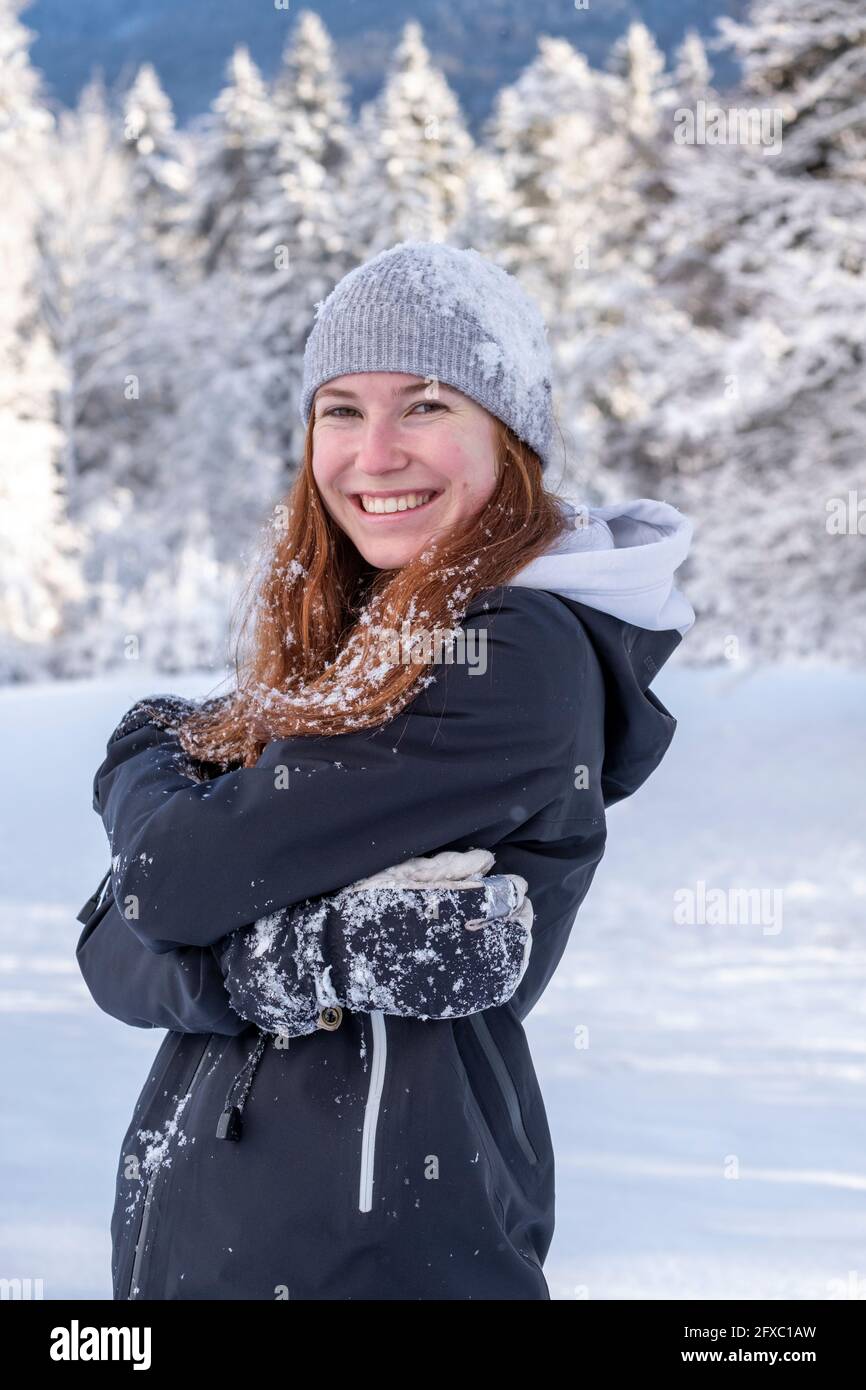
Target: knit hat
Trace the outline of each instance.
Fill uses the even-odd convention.
[[[316,303],[316,317],[305,347],[300,416],[306,427],[316,389],[326,381],[347,373],[392,371],[434,378],[461,391],[503,421],[548,464],[552,433],[551,362],[546,326],[537,306],[514,277],[473,249],[461,249],[436,242],[401,241],[346,274],[325,299]]]

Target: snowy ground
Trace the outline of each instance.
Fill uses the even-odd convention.
[[[866,674],[811,670],[772,671],[748,677],[677,669],[675,660],[653,688],[681,722],[667,759],[636,797],[610,810],[608,848],[556,976],[527,1025],[557,1153],[557,1229],[545,1269],[553,1298],[866,1298],[866,819],[864,815]],[[7,761],[0,870],[0,1025],[6,1066],[0,1208],[0,1276],[43,1279],[44,1297],[111,1298],[109,1224],[119,1143],[163,1032],[128,1028],[100,1012],[85,990],[74,960],[78,909],[105,872],[108,845],[91,804],[91,782],[112,726],[137,695],[170,689],[189,696],[211,688],[211,679],[149,677],[137,669],[112,680],[0,691]],[[673,894],[701,881],[711,888],[780,890],[782,915],[740,925],[676,925]],[[588,1029],[589,1047],[575,1047],[575,1029]]]

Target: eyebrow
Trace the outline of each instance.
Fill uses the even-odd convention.
[[[318,391],[316,397],[317,401],[325,396],[332,396],[355,400],[359,399],[357,393],[348,388],[332,387],[326,383]],[[400,398],[421,390],[426,390],[428,386],[427,381],[422,380],[402,387],[394,387],[390,393],[392,399]],[[449,390],[453,389],[443,382],[438,382],[439,389]]]

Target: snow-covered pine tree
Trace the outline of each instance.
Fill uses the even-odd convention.
[[[631,23],[609,51],[607,69],[620,80],[619,99],[623,105],[620,124],[636,142],[652,145],[657,135],[663,109],[667,103],[671,84],[664,57],[648,28],[642,22],[636,21]]]
[[[679,169],[677,215],[658,226],[669,247],[662,278],[669,297],[693,309],[709,291],[717,357],[716,377],[701,391],[691,382],[678,405],[688,416],[672,484],[673,496],[703,524],[692,567],[705,621],[694,647],[695,654],[719,653],[723,635],[748,630],[746,647],[765,658],[830,653],[839,660],[866,655],[864,585],[866,562],[862,538],[827,531],[828,504],[862,490],[866,405],[863,389],[863,323],[866,319],[864,196],[852,182],[784,176],[753,147],[699,147]]]
[[[738,638],[744,653],[763,658],[825,654],[841,660],[861,660],[866,649],[866,561],[860,531],[830,528],[831,515],[861,498],[866,415],[863,389],[863,323],[866,318],[866,199],[861,185],[843,168],[841,145],[819,179],[814,169],[791,170],[756,143],[679,146],[669,175],[675,196],[651,230],[661,252],[656,278],[666,296],[715,338],[716,369],[703,386],[693,375],[670,385],[653,421],[663,436],[675,411],[682,419],[670,496],[694,516],[698,529],[689,578],[702,619],[692,644],[694,655],[721,658],[726,638]],[[779,28],[780,59],[764,48],[768,68],[782,70],[791,54],[788,29]],[[790,82],[799,89],[797,75],[786,67]]]
[[[602,182],[606,146],[604,142],[604,95],[612,80],[591,69],[583,56],[565,39],[541,36],[536,56],[514,83],[499,91],[493,111],[482,129],[483,143],[475,158],[468,204],[457,228],[464,242],[486,250],[537,295],[544,309],[553,309],[564,284],[570,280],[573,258],[586,244],[591,211],[586,195]]]
[[[172,106],[152,63],[143,63],[123,98],[122,126],[123,146],[129,158],[132,172],[132,189],[142,242],[152,247],[154,257],[178,283],[194,274],[195,264],[191,246],[192,230],[191,190],[194,176],[191,139],[176,130]]]
[[[0,683],[68,673],[56,644],[64,637],[70,607],[84,596],[80,567],[81,538],[67,516],[65,491],[56,461],[61,434],[44,414],[46,392],[40,370],[44,365],[38,350],[28,351],[23,371],[17,375],[15,401],[10,407],[6,387],[0,388],[0,616]]]
[[[35,230],[40,194],[50,180],[50,160],[55,122],[28,54],[33,33],[20,22],[21,0],[0,0],[0,233],[0,473],[0,682],[59,672],[52,643],[63,631],[69,604],[81,595],[79,560],[80,538],[68,519],[67,494],[60,463],[62,435],[54,417],[54,396],[63,383],[63,370],[40,316]]]
[[[431,61],[420,24],[413,20],[405,24],[382,90],[360,112],[358,151],[349,185],[350,215],[348,232],[358,262],[398,241],[416,239],[447,241],[463,211],[473,147],[458,100],[443,74]]]
[[[695,29],[689,29],[675,50],[672,80],[668,93],[668,106],[693,105],[699,99],[714,100],[717,95],[711,84],[712,69],[702,37]]]
[[[276,460],[259,442],[255,430],[259,360],[249,349],[249,327],[240,311],[238,279],[226,270],[177,283],[156,242],[140,232],[134,195],[135,169],[120,138],[120,112],[107,111],[101,86],[93,84],[83,90],[77,110],[62,114],[36,230],[41,317],[65,374],[56,394],[75,520],[86,543],[86,593],[72,610],[62,646],[64,669],[74,671],[114,665],[125,658],[130,642],[155,660],[179,661],[181,630],[189,635],[189,614],[178,629],[171,612],[181,584],[189,607],[199,584],[201,641],[188,646],[190,663],[221,643],[244,544],[251,542],[278,489]],[[223,600],[222,625],[216,624],[215,584]]]
[[[592,202],[585,192],[595,179],[603,180],[604,151],[599,141],[605,86],[611,79],[590,68],[585,58],[565,39],[542,35],[538,40],[536,55],[514,82],[500,89],[471,158],[464,209],[451,234],[457,245],[473,246],[517,277],[537,302],[548,324],[556,324],[562,294],[570,284],[575,263],[584,264],[589,241]],[[570,416],[570,404],[561,399],[561,380],[554,380],[554,407],[568,446],[572,441],[574,420]],[[554,444],[553,478],[559,484],[558,443]],[[576,330],[573,320],[569,325],[569,337]],[[568,478],[574,483],[573,467]]]
[[[338,70],[331,36],[320,18],[313,10],[300,11],[293,31],[282,55],[282,62],[272,85],[272,97],[278,112],[282,129],[290,135],[289,152],[295,156],[299,151],[331,177],[342,174],[352,151],[352,134],[347,85]],[[299,173],[295,166],[285,165],[286,173],[296,177]]]
[[[256,195],[238,260],[244,280],[245,309],[252,327],[251,356],[257,363],[258,426],[265,450],[282,458],[286,484],[302,458],[304,432],[297,411],[302,372],[303,350],[317,303],[355,262],[344,183],[353,152],[353,133],[345,85],[337,69],[332,41],[320,19],[311,11],[302,11],[287,43],[270,93],[277,137],[270,158],[257,183]]]
[[[193,196],[195,207],[193,222],[195,234],[201,239],[200,272],[207,277],[217,269],[238,268],[258,211],[265,179],[273,167],[278,139],[278,125],[274,104],[260,72],[245,45],[237,45],[226,67],[226,83],[215,99],[207,116],[194,123],[193,131],[196,166]]]
[[[172,670],[201,662],[220,665],[233,588],[243,568],[245,552],[281,491],[279,460],[265,448],[257,430],[258,362],[251,362],[248,348],[249,326],[240,312],[236,282],[228,273],[219,271],[193,285],[175,286],[160,275],[137,279],[138,291],[151,294],[104,366],[106,401],[113,386],[116,417],[103,425],[104,459],[80,485],[87,499],[80,516],[86,526],[88,595],[70,647],[78,664],[112,668],[132,653]],[[192,637],[196,605],[198,609],[198,634]],[[182,587],[184,613],[176,612]]]
[[[727,16],[719,18],[720,46],[732,48],[743,69],[743,95],[780,109],[784,123],[781,153],[776,160],[779,171],[852,179],[862,184],[866,170],[866,10],[861,0],[752,0],[740,21]]]
[[[641,482],[658,470],[649,435],[660,399],[679,372],[696,370],[696,345],[688,342],[689,323],[683,314],[655,292],[655,250],[647,231],[671,197],[665,170],[671,142],[663,120],[671,85],[659,53],[644,27],[630,29],[612,56],[610,72],[595,71],[565,40],[540,39],[538,56],[511,88],[502,92],[487,134],[507,173],[498,241],[505,249],[507,268],[521,274],[544,308],[554,353],[556,406],[566,443],[565,486],[599,500],[626,490],[645,491]]]
[[[41,321],[47,330],[64,375],[56,397],[56,417],[63,436],[62,459],[72,515],[80,520],[92,501],[101,502],[113,487],[130,482],[119,462],[136,440],[134,428],[124,432],[123,421],[133,424],[118,408],[121,367],[117,356],[121,342],[124,350],[144,331],[148,296],[130,210],[131,169],[117,138],[117,121],[109,108],[101,78],[84,86],[75,109],[60,112],[51,152],[51,175],[41,188],[33,241],[38,253],[38,287]]]

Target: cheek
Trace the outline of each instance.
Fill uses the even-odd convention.
[[[483,435],[455,427],[451,429],[444,429],[436,442],[435,454],[442,470],[455,484],[458,479],[480,481],[488,471],[493,471],[493,458],[490,441]]]
[[[463,502],[469,503],[486,501],[492,492],[496,481],[495,463],[488,448],[481,443],[477,449],[464,447],[455,452],[454,459],[455,466],[452,481],[456,496]]]
[[[327,438],[315,441],[312,463],[312,470],[315,481],[320,488],[326,488],[333,483],[339,470],[339,465],[337,452]]]

